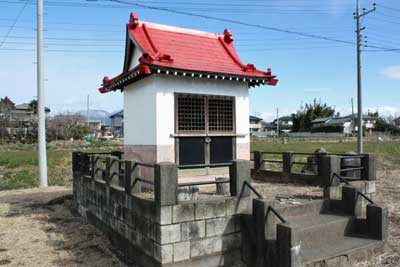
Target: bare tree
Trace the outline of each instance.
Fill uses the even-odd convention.
[[[86,119],[83,115],[66,113],[64,114],[59,114],[53,117],[48,119],[47,124],[49,135],[49,139],[61,139],[65,140],[73,138],[76,139],[82,138],[86,134],[89,132],[89,131],[86,125]]]

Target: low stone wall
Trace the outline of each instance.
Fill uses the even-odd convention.
[[[367,181],[374,183],[376,179],[376,157],[372,154],[329,154],[320,152],[312,153],[275,152],[274,152],[254,151],[254,162],[252,172],[253,178],[267,182],[294,183],[318,185],[324,187],[334,186],[340,182],[341,177],[345,180],[352,182],[355,181]],[[280,164],[281,170],[271,170],[266,167],[267,163]],[[303,171],[300,173],[294,170],[294,165],[303,165]],[[263,155],[275,155],[282,159],[265,159]],[[307,156],[307,161],[300,161],[296,160],[295,156]]]
[[[102,170],[97,160],[73,154],[73,182],[74,204],[79,213],[90,222],[107,234],[113,243],[124,252],[126,260],[141,267],[164,266],[205,266],[210,267],[231,265],[241,261],[241,229],[240,222],[243,214],[250,214],[252,210],[252,201],[247,190],[240,190],[237,185],[242,184],[241,176],[246,175],[249,180],[250,176],[244,173],[241,165],[236,163],[231,167],[231,196],[214,196],[209,199],[177,202],[176,191],[177,184],[176,175],[176,166],[172,164],[154,164],[154,192],[139,193],[133,177],[125,177],[126,173],[133,176],[135,172],[116,173],[111,170],[118,170],[109,159]],[[121,177],[113,183],[113,176]],[[250,173],[249,162],[244,162]],[[92,168],[86,168],[92,160]],[[125,183],[125,187],[119,186]]]
[[[251,202],[250,197],[244,197],[240,199],[235,197],[222,197],[217,199],[181,202],[175,205],[167,206],[162,207],[160,211],[162,219],[159,228],[159,232],[160,236],[157,236],[156,259],[163,264],[172,263],[182,263],[178,266],[197,266],[202,262],[207,264],[203,266],[223,266],[233,264],[241,260],[240,245],[241,247],[241,233],[240,222],[241,214],[251,212]],[[203,257],[207,257],[207,259],[200,260]]]

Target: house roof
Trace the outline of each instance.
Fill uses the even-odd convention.
[[[155,73],[188,76],[204,78],[225,79],[248,82],[250,86],[263,85],[261,84],[276,85],[278,81],[274,75],[273,76],[270,68],[265,71],[256,69],[253,64],[243,64],[236,52],[233,42],[233,36],[229,30],[225,30],[223,34],[205,32],[140,21],[135,13],[131,13],[130,20],[126,27],[126,39],[125,58],[123,72],[119,75],[111,79],[104,77],[102,86],[99,90],[103,93],[113,90],[121,89],[125,86],[142,78]],[[138,49],[141,53],[137,67],[129,71],[131,63],[134,48]]]
[[[250,115],[249,118],[250,121],[256,121],[257,123],[263,120],[261,119],[263,118],[261,118],[254,116]]]
[[[317,118],[312,121],[312,123],[324,123],[331,119],[333,117],[320,117],[322,118]]]
[[[352,114],[349,115],[341,117],[330,117],[318,118],[312,121],[312,123],[317,123],[336,124],[341,124],[343,123],[352,121],[353,116],[355,121],[356,119],[357,121],[357,114],[352,115]],[[368,115],[363,115],[363,121],[366,120],[375,120],[378,118]]]
[[[32,106],[28,103],[22,103],[24,104],[15,105],[15,110],[21,110],[32,111]],[[45,112],[50,112],[50,109],[47,107],[45,107]]]
[[[116,116],[123,117],[124,117],[124,113],[123,115],[124,110],[123,109],[118,111],[117,111],[113,113],[109,116],[109,118],[118,117]]]
[[[338,117],[336,118],[332,118],[327,121],[326,120],[326,124],[342,124],[347,122],[351,122],[351,117]]]

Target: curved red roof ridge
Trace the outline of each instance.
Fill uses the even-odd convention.
[[[127,28],[125,55],[123,73],[107,81],[103,86],[111,88],[118,86],[122,88],[128,84],[130,80],[126,78],[131,72],[129,68],[131,64],[134,47],[135,45],[139,46],[142,55],[139,59],[137,67],[146,66],[155,71],[170,71],[174,72],[178,71],[201,74],[226,76],[241,78],[241,81],[248,81],[251,86],[263,84],[275,85],[278,81],[270,70],[264,71],[257,70],[253,64],[244,64],[240,59],[235,48],[232,34],[229,30],[225,30],[223,34],[213,33],[148,22],[141,22],[135,13],[132,13]],[[146,72],[145,75],[150,74]]]
[[[146,37],[147,37],[147,39],[151,46],[153,50],[154,54],[157,54],[159,51],[152,40],[147,29],[146,24],[142,24],[142,27]]]
[[[217,39],[218,37],[223,36],[222,34],[209,32],[192,29],[162,24],[155,23],[151,22],[146,22],[144,21],[139,23],[139,27],[144,24],[148,26],[150,28],[159,30],[164,31],[166,31],[178,33],[190,35],[194,35],[202,37]]]

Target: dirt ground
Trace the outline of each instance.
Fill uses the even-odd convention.
[[[98,231],[92,226],[85,223],[78,217],[71,214],[71,200],[67,199],[59,204],[46,205],[47,201],[71,194],[71,190],[63,187],[51,187],[45,190],[34,189],[6,191],[0,192],[0,266],[88,266],[125,266],[115,255],[110,242]]]
[[[0,266],[126,266],[117,258],[118,253],[111,245],[108,239],[92,226],[87,224],[71,213],[71,199],[61,197],[71,195],[71,189],[64,187],[51,187],[45,190],[37,189],[17,190],[0,192]],[[365,267],[400,267],[400,171],[389,171],[380,171],[377,186],[376,202],[389,207],[390,233],[387,252],[368,263],[359,265]],[[265,196],[272,196],[279,192],[280,197],[293,196],[310,198],[321,197],[320,189],[313,187],[306,187],[293,185],[273,184],[262,184],[256,181],[254,185]],[[48,203],[54,199],[61,200],[54,203]]]

